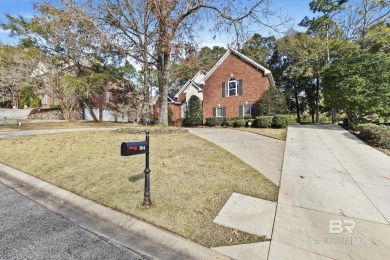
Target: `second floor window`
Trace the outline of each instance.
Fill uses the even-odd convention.
[[[236,96],[237,94],[237,81],[233,78],[228,81],[228,96]]]
[[[105,92],[105,102],[109,102],[110,92]]]

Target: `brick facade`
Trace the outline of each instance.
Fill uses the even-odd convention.
[[[232,51],[207,78],[204,85],[203,90],[204,99],[203,102],[203,122],[207,118],[215,116],[213,110],[218,107],[225,108],[226,113],[224,117],[228,118],[240,116],[239,107],[243,105],[254,105],[268,88],[270,84],[269,78],[265,75],[263,70],[244,60],[233,52]],[[237,81],[242,80],[242,95],[222,97],[222,84],[229,81],[232,74]],[[252,110],[252,115],[254,115],[254,106]]]
[[[168,101],[168,111],[171,111],[172,114],[171,115],[169,124],[172,125],[179,127],[181,126],[181,107],[179,104],[175,104],[170,101]],[[154,105],[153,110],[153,118],[156,120],[158,120],[159,116],[160,100],[160,98],[158,98]]]

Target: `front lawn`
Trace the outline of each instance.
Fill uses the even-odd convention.
[[[17,137],[1,139],[0,160],[1,162],[71,191],[166,229],[207,247],[261,241],[265,239],[211,223],[224,204],[233,192],[273,201],[277,200],[278,187],[268,180],[258,172],[218,146],[188,133],[151,134],[150,154],[152,207],[148,209],[142,208],[144,180],[143,175],[145,156],[120,157],[120,144],[124,141],[144,140],[144,134],[130,134],[125,131],[106,131],[100,132],[65,133],[40,136]]]
[[[250,128],[244,127],[246,128],[237,128],[237,130],[245,131],[250,132],[261,135],[285,141],[287,136],[287,128],[278,129],[270,128]]]

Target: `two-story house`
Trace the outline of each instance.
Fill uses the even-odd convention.
[[[275,84],[271,71],[242,54],[235,50],[229,49],[225,54],[205,76],[200,84],[203,84],[203,122],[206,118],[213,117],[231,118],[234,117],[251,117],[256,115],[256,103],[266,90],[271,86],[275,86]]]

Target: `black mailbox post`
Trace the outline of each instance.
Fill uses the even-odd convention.
[[[144,174],[145,172],[145,179],[144,200],[143,205],[147,208],[151,207],[150,190],[150,173],[151,171],[149,167],[149,130],[145,130],[146,135],[146,139],[145,141],[133,142],[123,142],[121,145],[121,156],[129,156],[141,154],[145,154],[146,156]]]

